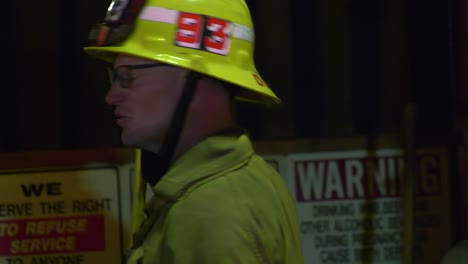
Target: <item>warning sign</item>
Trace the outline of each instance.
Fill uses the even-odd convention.
[[[285,177],[297,201],[300,229],[306,263],[330,264],[347,263],[374,263],[385,264],[402,263],[402,247],[404,243],[402,238],[403,218],[403,206],[402,195],[406,164],[401,150],[391,149],[383,149],[372,155],[365,151],[354,151],[292,154],[287,156],[287,167]],[[418,263],[438,263],[445,250],[450,244],[450,227],[447,177],[448,179],[447,155],[444,150],[418,151],[417,159],[416,196],[415,207],[416,245],[414,253]]]
[[[57,171],[12,172],[0,174],[0,263],[121,263],[120,251],[122,253],[119,175],[117,168],[94,168],[88,169]]]

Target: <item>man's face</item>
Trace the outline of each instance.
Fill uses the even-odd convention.
[[[121,65],[138,65],[152,63],[156,62],[140,58],[121,54],[117,58],[114,63],[114,68],[120,69],[117,73],[120,77],[112,83],[111,87],[105,98],[105,102],[116,107],[114,113],[117,119],[117,123],[122,129],[121,139],[124,145],[139,147],[151,150],[158,150],[161,142],[163,140],[182,90],[185,83],[186,70],[168,65],[131,70]],[[128,88],[122,88],[119,78],[128,84]]]

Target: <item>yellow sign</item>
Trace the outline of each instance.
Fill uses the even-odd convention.
[[[56,171],[29,171],[0,173],[0,263],[26,263],[30,264],[39,263],[121,263],[122,241],[120,190],[118,169],[111,167]]]

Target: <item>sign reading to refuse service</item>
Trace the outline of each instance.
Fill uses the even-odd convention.
[[[331,264],[346,263],[373,263],[386,264],[401,263],[404,243],[402,233],[404,216],[402,195],[406,164],[401,150],[386,149],[377,151],[373,156],[364,151],[356,151],[288,154],[288,166],[286,180],[293,191],[297,204],[305,259],[305,263]],[[439,263],[440,258],[450,244],[450,218],[447,179],[447,153],[443,150],[418,151],[416,162],[417,172],[414,208],[415,220],[415,255],[416,263]]]
[[[0,263],[28,264],[45,263],[121,263],[121,226],[118,171],[114,168],[95,168],[65,171],[15,172],[4,173],[0,174]]]

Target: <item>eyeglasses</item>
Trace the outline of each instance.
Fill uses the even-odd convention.
[[[149,64],[127,65],[119,65],[118,67],[114,68],[107,68],[108,72],[111,85],[112,84],[118,80],[121,87],[124,88],[129,88],[135,78],[132,73],[132,70],[150,68],[162,66],[167,66],[167,64],[159,63],[147,63]]]

